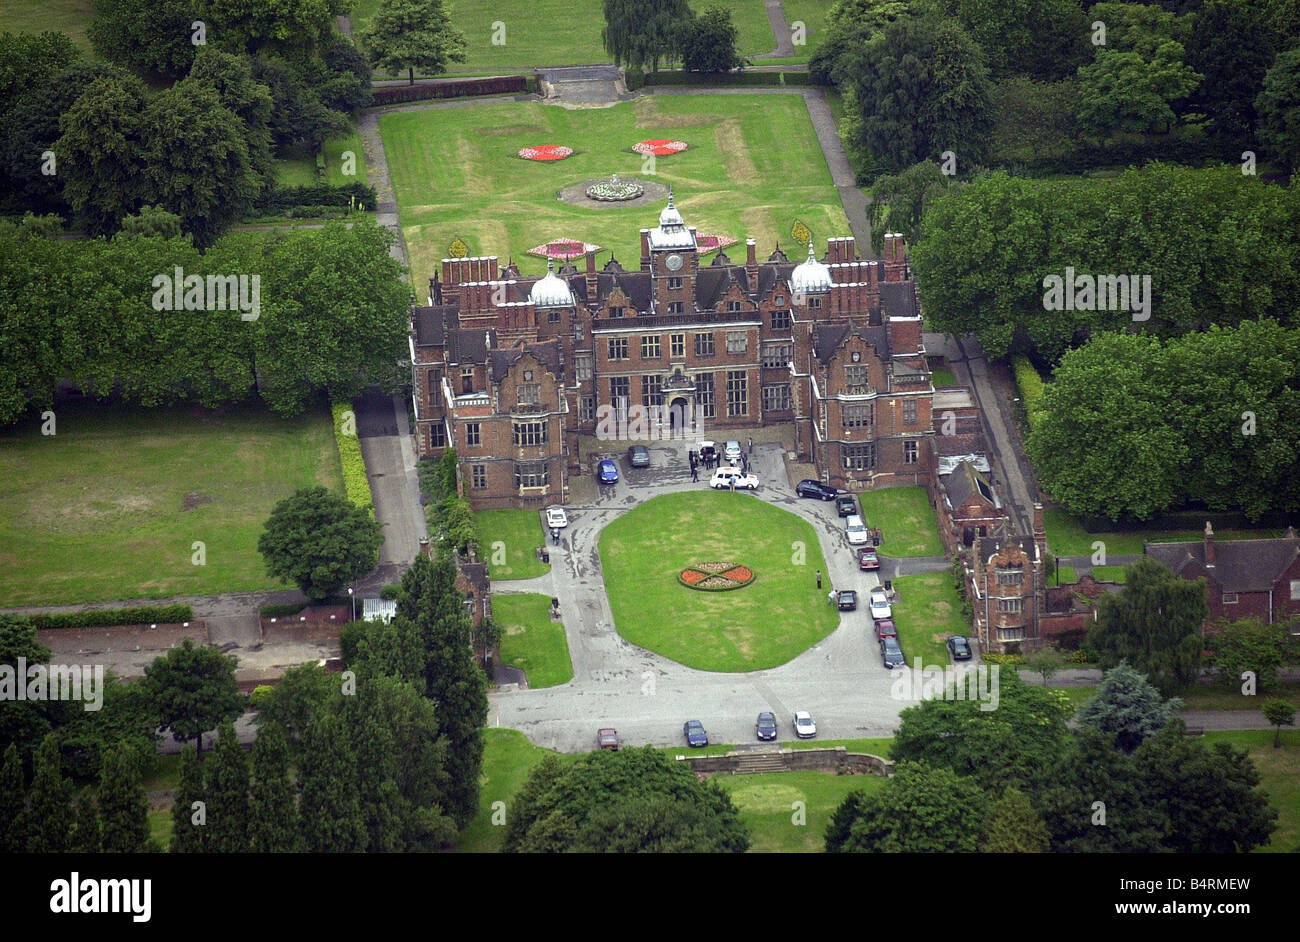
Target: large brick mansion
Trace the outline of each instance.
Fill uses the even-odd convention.
[[[598,271],[594,252],[586,253],[584,271],[570,263],[537,279],[521,277],[514,264],[499,269],[497,257],[446,259],[430,284],[429,305],[413,308],[410,347],[420,457],[435,458],[449,445],[457,450],[466,493],[475,508],[547,505],[567,500],[568,474],[579,470],[579,437],[610,428],[608,418],[646,407],[657,426],[640,438],[699,433],[716,438],[771,424],[792,423],[799,457],[815,464],[822,481],[855,490],[890,482],[925,483],[932,476],[932,381],[925,359],[919,306],[901,235],[886,235],[883,261],[859,259],[853,238],[831,238],[821,260],[809,243],[806,258],[793,263],[778,249],[759,263],[754,240],[747,240],[745,264],[735,264],[722,252],[702,266],[694,227],[686,225],[671,196],[655,228],[640,230],[640,266],[629,271],[612,258]]]

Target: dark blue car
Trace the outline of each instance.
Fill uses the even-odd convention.
[[[703,747],[709,745],[707,734],[701,722],[697,720],[689,720],[684,725],[684,735],[689,746],[694,747]]]
[[[614,460],[606,459],[600,462],[598,470],[599,483],[606,484],[616,483],[619,479],[619,473]]]

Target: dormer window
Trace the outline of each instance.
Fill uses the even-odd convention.
[[[609,309],[609,318],[621,318],[625,316],[625,308],[622,306],[611,306]]]
[[[742,304],[740,301],[732,300],[726,303],[726,310],[729,312],[740,312],[742,309]]]
[[[822,306],[820,297],[809,297],[807,300],[807,306],[811,309],[817,309]]]
[[[845,366],[845,392],[849,395],[865,395],[869,393],[868,376],[867,366],[861,364]]]

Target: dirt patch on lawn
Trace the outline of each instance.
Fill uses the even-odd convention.
[[[196,508],[202,505],[213,503],[213,498],[208,495],[198,492],[187,492],[184,496],[182,503],[182,511],[188,511]]]
[[[658,99],[652,95],[637,100],[634,105],[635,122],[638,128],[668,127],[694,127],[705,126],[715,123],[719,118],[714,115],[683,115],[671,117],[666,116],[660,111]]]
[[[551,133],[550,127],[540,124],[527,124],[523,125],[512,125],[490,128],[480,128],[477,133],[487,136],[500,136],[530,134],[545,135]]]
[[[715,132],[715,140],[719,151],[722,155],[725,168],[729,179],[735,184],[750,184],[758,182],[758,173],[746,146],[739,122],[733,119],[729,119],[722,122]]]

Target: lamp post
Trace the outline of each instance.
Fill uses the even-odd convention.
[[[355,603],[354,588],[350,586],[348,589],[348,593],[350,598],[352,620],[355,621]]]

